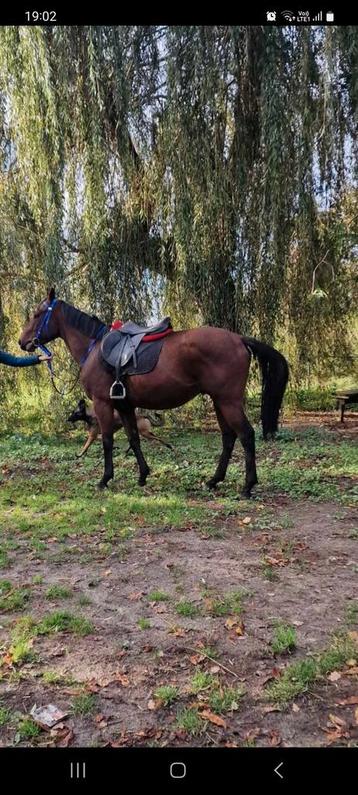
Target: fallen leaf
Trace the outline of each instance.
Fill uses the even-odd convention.
[[[168,634],[172,634],[176,637],[184,637],[186,633],[186,631],[184,628],[180,627],[172,627],[168,632]]]
[[[300,708],[295,702],[292,706],[292,711],[296,713],[300,711]]]
[[[352,658],[348,660],[346,664],[347,664],[348,667],[355,667],[357,664],[357,660]]]
[[[335,732],[330,731],[330,732],[325,729],[324,731],[327,733],[326,740],[326,744],[329,745],[337,741],[343,737],[342,732],[338,730],[334,731]]]
[[[349,631],[348,634],[351,640],[356,641],[354,642],[358,643],[358,631]]]
[[[129,678],[125,674],[117,673],[113,681],[119,682],[121,684],[125,687],[127,687],[129,684]]]
[[[358,666],[356,666],[349,668],[350,669],[344,671],[344,675],[358,675]],[[350,662],[352,661],[347,661]]]
[[[87,683],[86,684],[86,690],[93,693],[97,693],[100,691],[101,687],[99,683],[93,680],[92,680]]]
[[[261,733],[261,728],[257,727],[250,730],[246,733],[245,734],[243,739],[247,742],[247,741],[251,741],[257,738]]]
[[[213,713],[209,710],[204,710],[200,713],[203,718],[207,719],[210,723],[214,724],[223,728],[226,728],[226,723],[224,719]]]
[[[112,570],[111,569],[107,569],[104,573],[104,576],[109,576],[112,572]]]
[[[273,729],[270,733],[269,738],[269,742],[270,746],[275,747],[276,747],[281,744],[282,740],[282,739],[278,732],[274,730]]]
[[[347,698],[342,700],[340,700],[335,704],[340,706],[353,705],[358,704],[358,696],[351,696]]]
[[[231,617],[229,617],[225,622],[225,627],[230,630],[231,629],[237,626],[239,622],[237,618]]]
[[[328,678],[331,682],[335,682],[339,680],[341,677],[341,673],[337,672],[338,671],[333,671],[333,672],[329,674]]]
[[[242,524],[246,525],[250,523],[251,521],[251,517],[247,516],[242,520]]]
[[[205,660],[205,656],[201,654],[195,654],[191,656],[190,655],[189,661],[194,665],[196,665],[204,660]]]
[[[151,710],[155,710],[158,708],[159,704],[154,699],[150,699],[147,704],[148,709]]]
[[[245,626],[243,622],[241,622],[235,629],[235,633],[240,637],[244,635],[245,633]]]
[[[210,669],[210,673],[212,674],[216,674],[219,673],[220,669],[219,666],[212,666]]]
[[[346,726],[346,722],[342,719],[337,716],[333,715],[334,714],[329,714],[329,720],[336,728],[340,728],[341,727]]]
[[[143,592],[133,592],[127,596],[130,601],[136,601],[142,597],[143,596]]]
[[[60,747],[68,747],[74,737],[74,733],[72,729],[64,729],[59,732],[52,730],[50,734],[54,733],[54,735],[58,741],[56,744]]]

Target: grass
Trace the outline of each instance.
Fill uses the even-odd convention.
[[[221,598],[213,599],[209,599],[207,611],[209,615],[216,617],[224,616],[232,614],[240,615],[242,611],[242,600],[246,593],[242,591],[236,591],[225,595]]]
[[[17,729],[16,739],[21,740],[32,740],[40,735],[41,731],[40,727],[30,718],[25,717],[20,719]]]
[[[289,625],[280,624],[276,627],[271,643],[271,649],[275,655],[287,653],[295,649],[297,641],[295,628]]]
[[[9,722],[11,717],[11,713],[10,710],[9,710],[4,707],[0,705],[0,727],[5,725]]]
[[[148,594],[148,600],[151,602],[162,602],[167,601],[170,599],[169,595],[163,592],[159,591],[153,591]]]
[[[196,708],[187,708],[185,709],[181,709],[178,713],[176,722],[177,728],[193,736],[199,735],[203,729],[205,725]]]
[[[179,688],[175,686],[169,685],[164,685],[157,688],[154,692],[154,696],[161,701],[163,706],[168,706],[174,702],[178,698],[179,694]]]
[[[240,700],[241,700],[244,694],[244,689],[241,687],[232,688],[229,687],[225,688],[217,688],[210,694],[209,701],[210,708],[216,713],[224,713],[230,711],[238,710]]]
[[[208,673],[204,672],[197,672],[192,678],[190,686],[191,692],[195,694],[207,690],[211,688],[215,685],[217,681],[214,676]]]
[[[145,618],[140,618],[137,623],[138,623],[138,627],[142,630],[144,630],[149,629],[151,625],[149,620]]]
[[[266,698],[272,702],[285,704],[299,695],[303,693],[321,677],[325,676],[335,670],[342,669],[345,665],[357,652],[357,646],[348,635],[337,635],[329,648],[325,650],[315,657],[310,657],[297,662],[288,666],[284,671],[281,677],[266,687]]]
[[[71,706],[72,713],[76,716],[84,716],[90,714],[94,711],[96,705],[96,701],[95,697],[91,694],[80,694],[73,699]]]
[[[87,619],[83,617],[73,615],[67,612],[60,611],[48,615],[40,621],[37,627],[37,633],[41,635],[46,635],[61,632],[69,632],[77,635],[84,636],[93,633],[94,627],[92,623]]]
[[[9,565],[9,558],[7,553],[6,550],[5,550],[0,547],[0,569],[7,568]]]
[[[46,592],[46,597],[51,600],[65,599],[72,596],[72,592],[69,588],[57,585],[52,585],[54,586],[50,586]]]
[[[0,583],[0,611],[7,612],[19,611],[24,609],[29,598],[30,594],[29,590],[25,588],[14,588],[10,582],[6,580],[2,580]]]
[[[345,620],[348,625],[354,625],[358,623],[358,601],[352,601],[347,604],[345,614]]]
[[[279,577],[273,565],[264,563],[262,565],[262,571],[263,577],[269,581],[270,582],[278,581]]]
[[[175,604],[175,609],[178,615],[189,618],[194,618],[200,615],[201,613],[200,607],[195,603],[190,601],[183,600]]]
[[[214,647],[210,646],[206,646],[199,649],[199,653],[203,654],[210,658],[214,660],[218,658],[219,657],[219,653],[218,652]]]

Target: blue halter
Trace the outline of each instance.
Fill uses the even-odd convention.
[[[51,351],[47,347],[40,343],[41,339],[41,334],[48,330],[49,324],[51,317],[53,309],[57,303],[57,299],[53,299],[49,305],[40,322],[36,330],[36,336],[34,340],[34,344],[47,356],[52,356]],[[53,373],[52,364],[51,360],[47,361],[47,365],[52,375]]]

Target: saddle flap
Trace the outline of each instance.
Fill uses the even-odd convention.
[[[117,362],[121,360],[123,350],[127,338],[118,331],[112,331],[107,334],[104,337],[101,344],[101,353],[105,361],[112,367],[116,367]]]

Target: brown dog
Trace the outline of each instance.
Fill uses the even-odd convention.
[[[100,428],[94,410],[91,408],[87,409],[86,403],[85,399],[81,399],[76,408],[68,418],[67,421],[73,423],[83,421],[86,425],[88,429],[88,437],[82,449],[77,455],[77,457],[83,456],[98,437],[100,433]],[[163,425],[163,420],[159,414],[155,413],[156,423],[147,416],[140,415],[136,410],[136,415],[138,431],[141,436],[149,440],[157,442],[173,450],[172,446],[161,439],[153,433],[151,429],[153,424]],[[119,413],[114,410],[114,432],[122,428],[123,426]],[[126,454],[132,449],[129,447]]]

